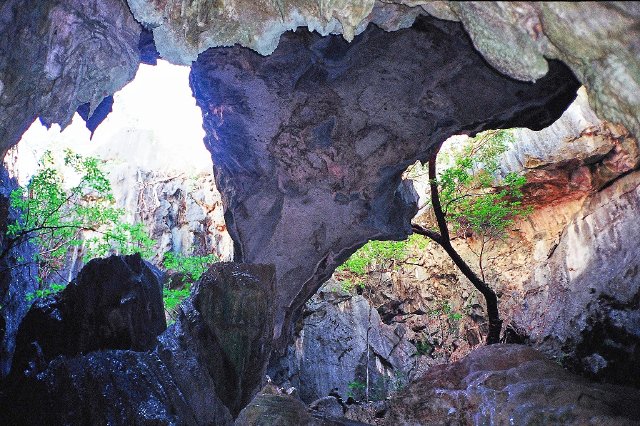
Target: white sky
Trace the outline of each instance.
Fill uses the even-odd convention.
[[[133,166],[148,170],[183,171],[191,175],[199,173],[212,173],[211,158],[202,141],[204,136],[201,113],[192,96],[188,81],[189,68],[170,64],[160,60],[156,66],[141,64],[134,80],[114,95],[113,110],[96,130],[92,140],[82,118],[76,113],[71,124],[62,132],[56,123],[48,131],[37,119],[23,137],[18,145],[18,178],[23,185],[35,169],[38,160],[46,149],[61,150],[68,147],[81,154],[95,156],[103,159],[129,163]]]

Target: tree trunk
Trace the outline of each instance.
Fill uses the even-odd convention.
[[[414,224],[412,226],[413,232],[428,237],[440,245],[453,261],[458,268],[469,280],[477,290],[481,292],[485,299],[487,307],[487,312],[489,319],[489,329],[486,340],[486,345],[499,343],[502,326],[502,321],[499,314],[497,297],[494,291],[481,279],[472,270],[452,246],[446,222],[446,219],[441,206],[436,178],[436,160],[438,151],[435,151],[429,162],[428,168],[430,184],[431,199],[434,212],[439,229],[439,233]]]

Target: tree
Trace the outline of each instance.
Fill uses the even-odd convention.
[[[152,247],[154,242],[147,234],[142,224],[131,224],[124,221],[124,210],[116,208],[111,186],[100,160],[89,157],[85,158],[66,149],[62,165],[60,166],[51,152],[46,152],[39,164],[38,170],[25,188],[18,188],[10,194],[11,207],[22,212],[21,218],[7,225],[5,249],[0,253],[0,259],[6,257],[13,248],[25,242],[33,243],[39,250],[33,259],[19,259],[19,266],[36,263],[39,269],[38,281],[51,283],[60,269],[64,267],[69,251],[82,248],[84,261],[114,253],[125,254],[139,253],[147,258],[153,255]],[[76,184],[70,185],[68,181],[76,179]]]
[[[513,137],[509,130],[498,130],[480,133],[465,144],[459,152],[453,154],[449,166],[438,175],[437,166],[440,147],[434,152],[428,162],[428,172],[431,206],[434,218],[433,223],[426,227],[418,224],[412,224],[412,232],[428,237],[442,247],[458,268],[485,298],[489,320],[489,329],[485,343],[490,344],[499,343],[502,324],[498,308],[498,299],[492,288],[486,283],[484,261],[488,244],[505,237],[508,228],[518,216],[527,215],[531,210],[522,205],[522,187],[526,182],[526,177],[511,172],[501,179],[496,178],[499,167],[498,158],[507,148]],[[475,236],[480,246],[474,252],[478,258],[479,276],[463,259],[451,244],[450,229],[461,237]]]

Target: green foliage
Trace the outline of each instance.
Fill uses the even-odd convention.
[[[39,278],[41,282],[50,281],[53,274],[63,267],[69,250],[82,248],[84,261],[114,253],[126,254],[139,253],[146,258],[153,256],[153,241],[147,234],[142,224],[129,224],[124,221],[124,210],[116,208],[110,182],[102,168],[102,162],[96,158],[84,157],[67,150],[61,165],[51,152],[46,152],[39,164],[39,168],[26,187],[13,190],[10,196],[11,207],[22,211],[22,217],[7,226],[7,236],[10,246],[28,241],[39,247],[39,252],[31,259],[21,259],[25,263],[33,262],[39,266]]]
[[[354,279],[342,279],[340,282],[341,290],[346,293],[351,293],[356,287],[362,289],[366,288],[365,287],[365,283],[363,279],[361,278],[358,278]]]
[[[25,301],[30,302],[38,298],[43,298],[53,294],[55,294],[65,289],[67,284],[59,284],[53,283],[47,288],[34,291],[36,292],[27,293],[25,296]]]
[[[167,269],[175,272],[181,275],[181,280],[184,287],[180,289],[171,289],[167,288],[163,289],[163,300],[165,310],[170,318],[175,318],[177,308],[182,301],[191,294],[191,285],[201,277],[209,268],[214,263],[220,261],[216,255],[212,254],[204,256],[185,256],[180,253],[168,252],[164,255],[163,266]]]
[[[339,271],[347,271],[356,275],[361,276],[366,275],[370,268],[376,264],[383,265],[387,265],[396,261],[401,261],[405,259],[408,245],[407,241],[379,241],[373,240],[368,242],[351,256],[341,265],[336,269]]]
[[[430,342],[425,339],[426,340],[421,340],[416,342],[415,344],[416,350],[416,355],[419,356],[429,356],[433,353],[434,347]]]
[[[366,390],[366,384],[357,380],[355,380],[347,384],[349,391],[348,389],[347,396],[350,397],[354,398],[358,400],[363,399],[365,388]]]
[[[526,181],[525,177],[512,172],[500,179],[497,177],[499,169],[499,158],[514,140],[512,132],[508,130],[482,132],[471,139],[457,151],[450,155],[438,159],[447,164],[437,179],[440,201],[447,220],[453,231],[463,235],[474,234],[490,240],[502,238],[516,217],[528,215],[531,210],[522,206],[522,188]]]
[[[163,265],[166,269],[175,271],[183,275],[183,283],[192,283],[198,280],[209,268],[212,264],[219,261],[219,259],[215,254],[211,254],[204,256],[185,256],[180,253],[166,252],[164,258]]]
[[[174,312],[177,307],[184,299],[190,295],[190,285],[186,285],[183,289],[163,289],[163,299],[165,311]]]

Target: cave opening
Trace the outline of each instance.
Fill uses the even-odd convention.
[[[125,209],[125,220],[129,222],[144,222],[151,232],[158,228],[155,236],[158,241],[154,261],[161,263],[163,253],[169,251],[200,255],[214,253],[221,259],[230,260],[232,255],[221,210],[220,194],[214,188],[204,188],[212,183],[213,168],[210,156],[203,143],[202,115],[192,96],[188,81],[189,68],[159,60],[156,65],[141,64],[133,80],[113,96],[112,106],[99,123],[87,122],[79,113],[75,114],[71,123],[63,130],[55,123],[47,129],[37,118],[15,147],[10,150],[5,158],[5,166],[20,185],[25,186],[33,175],[45,151],[53,152],[59,158],[66,149],[85,157],[95,157],[105,164],[118,206]],[[198,229],[188,229],[189,221],[200,222]],[[196,212],[197,206],[206,209],[206,219]],[[156,217],[156,209],[165,209],[164,216]],[[169,207],[157,203],[166,203],[171,198]]]
[[[124,17],[89,41],[101,65],[87,73],[86,55],[48,55],[41,68],[53,82],[100,81],[81,94],[76,87],[38,85],[37,72],[25,104],[30,122],[37,109],[44,121],[65,123],[66,106],[114,92],[138,61],[153,29],[161,50],[176,62],[192,63],[189,80],[201,121],[170,113],[146,132],[106,131],[127,88],[115,95],[113,112],[95,129],[98,117],[88,119],[89,130],[71,126],[85,140],[94,133],[87,155],[104,154],[128,218],[150,224],[156,254],[185,250],[194,256],[231,253],[232,235],[236,262],[217,263],[197,280],[191,297],[171,316],[162,315],[157,270],[135,257],[113,257],[89,263],[74,285],[57,294],[43,294],[26,316],[17,339],[17,366],[10,380],[0,385],[0,409],[18,407],[6,416],[34,421],[44,413],[60,422],[99,422],[106,416],[124,424],[141,417],[167,423],[246,424],[272,415],[289,416],[288,425],[328,420],[430,424],[429,412],[414,409],[424,402],[446,420],[471,423],[465,398],[477,401],[479,389],[499,396],[477,411],[496,413],[495,422],[502,420],[502,396],[514,397],[519,418],[546,412],[545,421],[616,415],[618,404],[631,405],[640,398],[635,391],[586,384],[558,366],[622,385],[637,356],[637,336],[626,331],[637,324],[638,301],[634,214],[640,204],[638,143],[623,126],[600,120],[588,107],[585,92],[566,110],[582,80],[599,112],[634,125],[629,98],[602,95],[628,74],[613,72],[610,86],[594,76],[587,60],[577,60],[555,20],[579,22],[579,16],[557,18],[555,5],[523,5],[508,19],[501,15],[508,3],[490,12],[501,17],[477,23],[467,4],[413,7],[378,1],[368,17],[348,20],[342,14],[308,19],[280,4],[275,24],[236,25],[246,18],[244,9],[211,11],[202,3],[140,1],[71,8],[78,22],[99,12],[101,21],[113,20],[108,5]],[[518,143],[503,151],[492,172],[504,178],[514,170],[527,178],[521,190],[532,212],[510,223],[507,235],[492,247],[492,268],[481,272],[495,286],[513,342],[526,343],[545,353],[514,345],[481,348],[486,313],[473,291],[442,255],[421,240],[408,240],[425,182],[406,182],[407,166],[427,160],[448,136],[526,125],[540,130],[510,129]],[[475,255],[477,235],[459,228],[453,238],[463,257]],[[178,120],[203,131],[191,158],[186,152]],[[1,279],[24,293],[6,298],[12,304],[36,285],[24,274]],[[46,133],[34,125],[7,160],[19,164],[32,136]],[[26,84],[15,89],[0,60],[0,91],[19,99]],[[64,20],[54,19],[53,41],[61,34],[93,35],[89,25],[64,33]],[[582,412],[567,414],[566,401],[581,400],[586,393],[595,402]],[[64,17],[66,0],[51,9],[46,1],[33,15]],[[18,314],[2,316],[0,329],[16,334]],[[122,111],[127,117],[166,104],[166,99]],[[184,291],[184,273],[164,282],[169,290]],[[328,36],[304,29],[279,35],[289,26],[303,21]],[[166,136],[171,150],[138,142]],[[620,63],[618,56],[597,66],[596,77]],[[550,379],[563,392],[559,402],[547,397]],[[461,406],[432,398],[453,393],[462,398]],[[130,166],[116,156],[116,150],[142,162]],[[498,376],[505,389],[475,379]],[[610,6],[610,13],[636,14],[635,9]],[[18,121],[1,141],[11,146]],[[504,190],[497,180],[479,193]],[[12,215],[2,192],[0,214]],[[187,94],[185,67],[179,78]],[[87,103],[77,113],[89,116]],[[514,58],[513,45],[525,53]]]

